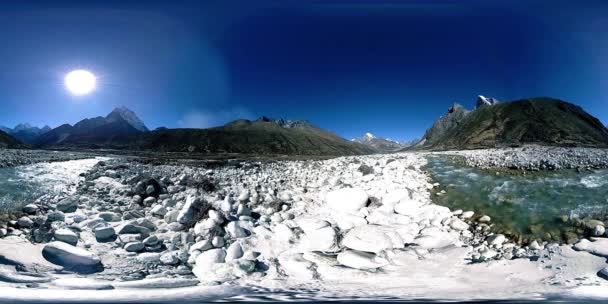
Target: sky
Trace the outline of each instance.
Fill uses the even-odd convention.
[[[2,1],[0,8],[0,125],[13,126],[21,122],[54,127],[89,117],[104,116],[117,106],[130,107],[151,129],[162,126],[172,128],[217,126],[238,118],[254,119],[260,116],[304,119],[349,139],[370,132],[378,136],[401,140],[420,138],[426,129],[456,101],[472,109],[477,95],[491,96],[504,101],[540,96],[549,96],[576,103],[606,124],[608,115],[608,1],[465,1],[432,0],[234,1],[109,1]],[[98,77],[97,90],[85,96],[74,96],[65,89],[64,77],[70,70],[87,69]]]

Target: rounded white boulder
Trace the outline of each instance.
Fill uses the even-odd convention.
[[[360,251],[376,253],[380,252],[384,250],[393,248],[393,241],[382,229],[374,225],[366,225],[362,226],[356,227],[347,232],[342,241],[342,245],[348,248]]]
[[[343,188],[341,189],[335,190],[328,193],[326,197],[326,201],[329,208],[336,211],[354,213],[358,211],[362,208],[366,206],[369,198],[367,194],[363,189],[359,188]]]
[[[388,265],[388,261],[386,259],[379,257],[372,253],[363,252],[354,250],[348,250],[338,254],[337,259],[340,264],[352,268],[365,270],[370,269],[376,269]]]

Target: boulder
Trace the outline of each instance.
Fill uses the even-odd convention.
[[[192,220],[194,216],[194,209],[193,204],[195,204],[199,199],[198,197],[191,195],[192,196],[188,196],[185,203],[180,210],[177,216],[177,222],[184,224],[185,224]]]
[[[129,252],[138,252],[143,250],[145,246],[144,245],[142,242],[138,241],[134,242],[132,242],[125,244],[124,249]]]
[[[372,253],[358,251],[356,250],[347,250],[337,255],[337,259],[340,264],[352,268],[365,270],[376,269],[385,266],[389,264],[387,260],[383,258],[379,257]]]
[[[234,260],[238,259],[242,257],[244,253],[241,245],[237,242],[231,244],[226,250],[225,262],[230,262]]]
[[[56,208],[57,210],[65,213],[69,213],[74,212],[77,210],[78,206],[78,202],[76,198],[69,197],[62,200],[57,203]]]
[[[52,211],[47,214],[47,221],[50,222],[61,222],[65,221],[65,215],[63,212],[59,211]]]
[[[338,250],[337,241],[337,233],[333,228],[329,226],[325,226],[318,229],[307,229],[304,237],[302,241],[303,248],[310,251],[334,252]]]
[[[54,264],[62,266],[68,270],[69,270],[81,273],[89,273],[98,272],[103,270],[103,266],[99,257],[92,253],[81,248],[76,247],[63,242],[53,241],[44,246],[42,254],[45,259]]]
[[[30,228],[34,226],[34,222],[28,217],[27,216],[23,216],[17,220],[17,224],[19,227],[26,228]]]
[[[33,204],[28,204],[22,208],[22,211],[28,214],[35,214],[39,209],[39,207],[37,205]]]
[[[99,226],[94,229],[95,236],[98,241],[111,240],[115,238],[116,234],[115,230],[113,227],[109,226]]]
[[[393,241],[379,226],[371,225],[365,225],[363,226],[355,227],[347,232],[342,241],[342,245],[348,248],[360,251],[367,252],[378,253],[387,249],[393,249]]]
[[[54,236],[55,240],[67,243],[74,246],[78,243],[78,235],[71,230],[66,228],[62,228],[60,229],[59,229],[54,232]]]
[[[336,211],[350,213],[355,213],[367,205],[369,198],[367,194],[363,189],[359,188],[344,188],[336,190],[328,192],[325,199],[329,208]]]

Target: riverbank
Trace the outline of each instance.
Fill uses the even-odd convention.
[[[555,170],[566,169],[588,170],[608,168],[608,149],[584,148],[569,148],[538,146],[527,146],[518,148],[490,149],[473,150],[430,152],[429,154],[461,156],[468,166],[486,169],[494,169],[498,168],[513,169],[523,171]]]
[[[5,168],[44,162],[55,162],[75,160],[89,158],[93,157],[94,154],[77,152],[59,151],[36,150],[16,149],[0,149],[0,168]]]
[[[571,246],[538,243],[521,248],[502,235],[490,234],[492,220],[467,210],[452,210],[432,203],[430,189],[434,188],[424,170],[426,159],[419,153],[346,157],[327,160],[260,162],[245,161],[214,168],[145,164],[118,158],[100,162],[85,174],[74,195],[53,197],[23,209],[29,215],[9,224],[6,231],[9,236],[0,239],[0,260],[12,262],[1,265],[0,287],[30,287],[35,295],[39,288],[60,289],[88,289],[137,290],[190,288],[219,285],[229,291],[245,286],[253,287],[255,295],[272,298],[285,291],[295,297],[305,295],[315,300],[355,297],[405,299],[489,299],[536,298],[559,294],[576,286],[607,285],[596,273],[605,266],[605,258],[574,250]],[[90,291],[89,298],[105,293]],[[578,249],[597,252],[587,247]],[[59,268],[65,272],[50,271]]]

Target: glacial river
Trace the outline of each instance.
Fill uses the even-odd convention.
[[[41,163],[10,168],[0,168],[0,212],[4,212],[17,210],[41,196],[46,194],[51,195],[56,195],[70,193],[75,190],[78,183],[82,179],[79,175],[93,167],[100,159],[84,159],[63,162]]]
[[[474,211],[491,217],[497,231],[520,237],[523,241],[537,239],[563,241],[585,232],[581,220],[590,219],[606,220],[608,212],[608,170],[600,170],[578,173],[572,170],[516,175],[493,171],[466,167],[445,156],[429,156],[427,169],[435,182],[441,183],[436,192],[444,190],[445,194],[433,194],[433,199],[436,203],[447,206],[454,210],[460,209]]]

